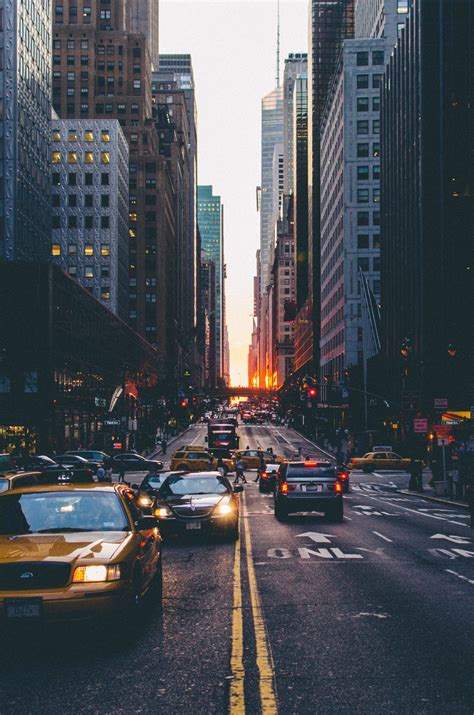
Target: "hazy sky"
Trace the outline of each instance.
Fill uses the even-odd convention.
[[[259,244],[259,216],[256,211],[255,189],[260,182],[260,103],[262,96],[274,88],[276,72],[276,38],[277,0],[160,0],[160,53],[191,53],[196,83],[198,116],[198,160],[199,184],[213,184],[214,193],[221,196],[225,209],[225,258],[227,266],[227,317],[231,349],[231,375],[233,384],[247,384],[247,357],[252,325],[251,318],[253,307],[253,278],[255,271],[255,253]],[[283,61],[289,52],[305,52],[307,48],[307,0],[281,0],[281,76],[283,76]]]

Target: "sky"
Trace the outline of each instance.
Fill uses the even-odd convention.
[[[253,298],[253,277],[255,273],[255,256],[259,243],[259,216],[256,210],[256,188],[260,183],[261,98],[276,86],[276,48],[277,0],[160,0],[160,53],[191,53],[196,86],[198,121],[198,183],[213,185],[215,195],[220,195],[224,206],[224,238],[225,244],[227,315],[231,353],[231,384],[247,385],[247,358],[252,326]],[[281,33],[281,77],[283,77],[284,59],[289,52],[307,52],[307,0],[280,0]]]

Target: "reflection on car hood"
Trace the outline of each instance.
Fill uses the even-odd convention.
[[[74,563],[80,559],[96,559],[101,561],[112,559],[120,547],[129,537],[129,532],[88,532],[86,533],[49,534],[37,534],[13,536],[0,536],[0,562],[25,561],[55,561],[59,560],[70,563]]]
[[[214,508],[222,499],[226,495],[222,494],[205,494],[203,495],[188,495],[176,496],[172,495],[165,500],[165,502],[177,516],[192,517],[198,517],[209,516],[212,512]]]

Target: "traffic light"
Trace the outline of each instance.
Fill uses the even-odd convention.
[[[180,404],[181,408],[186,409],[188,406],[188,401],[187,399],[183,399]]]
[[[316,397],[317,397],[317,390],[315,386],[308,388],[307,393],[308,398],[312,399]]]

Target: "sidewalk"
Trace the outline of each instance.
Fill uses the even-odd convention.
[[[184,430],[176,435],[167,441],[167,454],[169,447],[173,446],[174,443],[178,441],[182,441],[185,434],[189,431],[193,424],[191,424]],[[164,451],[160,448],[153,450],[147,455],[146,455],[149,459],[153,459],[158,456],[162,456]]]
[[[414,491],[406,489],[400,489],[399,492],[404,495],[421,497],[427,499],[431,501],[454,506],[461,507],[467,509],[469,508],[467,502],[448,498],[450,497],[436,495],[436,494],[433,488],[427,485],[424,485],[423,491]]]

